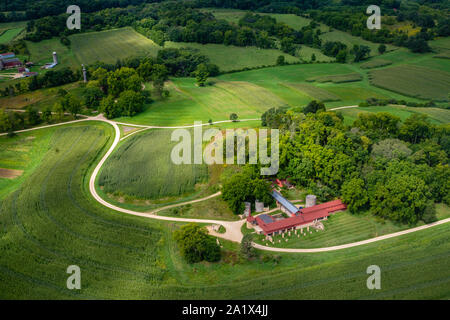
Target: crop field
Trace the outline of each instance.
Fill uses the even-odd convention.
[[[157,129],[129,137],[106,162],[99,178],[98,183],[102,191],[108,194],[132,198],[151,200],[167,198],[172,202],[174,197],[185,196],[199,191],[196,185],[207,182],[208,176],[208,169],[206,165],[175,165],[171,159],[171,151],[178,142],[171,142],[171,135],[173,130]]]
[[[241,70],[245,68],[254,68],[264,66],[274,66],[279,55],[283,55],[288,63],[292,63],[301,61],[296,57],[292,56],[276,49],[262,49],[255,47],[246,47],[228,46],[220,44],[200,44],[194,43],[172,42],[169,41],[165,43],[165,47],[170,48],[194,48],[201,54],[207,56],[210,60],[210,62],[217,65],[221,71],[226,71]],[[308,58],[309,60],[311,53]]]
[[[50,140],[50,147],[39,166],[15,192],[6,197],[0,207],[0,280],[2,284],[0,298],[45,299],[193,299],[352,299],[386,299],[390,298],[417,299],[448,299],[450,232],[448,225],[443,225],[408,235],[342,251],[314,254],[278,254],[280,262],[273,262],[274,254],[260,252],[269,259],[257,258],[248,262],[236,259],[238,245],[223,240],[223,257],[219,263],[200,263],[189,265],[181,258],[172,233],[180,225],[114,213],[98,204],[89,196],[86,184],[93,165],[111,141],[107,138],[113,131],[104,125],[90,123],[56,129]],[[366,288],[366,267],[372,264],[378,264],[383,270],[382,290],[372,291]],[[80,266],[82,273],[82,290],[74,292],[66,289],[67,267],[74,264]]]
[[[406,65],[402,66],[397,66],[378,70],[374,70],[369,73],[372,84],[379,87],[413,97],[424,99],[434,99],[438,101],[448,101],[448,96],[450,85],[450,73],[443,71],[435,70],[419,66]]]
[[[87,64],[93,63],[97,61],[102,61],[108,63],[114,63],[118,60],[132,56],[155,56],[160,47],[151,40],[136,32],[132,28],[128,27],[127,28],[108,30],[107,31],[78,34],[70,36],[72,50],[80,63]]]
[[[437,124],[444,124],[450,122],[450,110],[443,109],[437,108],[416,108],[412,107],[392,106],[375,106],[371,107],[364,107],[344,109],[339,110],[344,116],[346,124],[352,124],[357,117],[359,112],[387,112],[394,115],[398,116],[403,121],[407,118],[416,113],[426,114],[429,118],[432,123]]]
[[[289,84],[285,84],[289,87],[304,93],[308,95],[311,99],[315,99],[323,102],[338,101],[341,99],[336,95],[326,90],[326,89],[315,86],[309,84],[301,83],[291,83]]]

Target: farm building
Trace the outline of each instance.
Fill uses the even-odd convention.
[[[13,68],[20,67],[22,66],[22,62],[17,58],[16,58],[14,53],[10,52],[11,53],[6,53],[0,54],[0,70]]]
[[[276,201],[277,206],[281,211],[290,215],[293,216],[299,213],[300,209],[298,208],[288,200],[283,197],[280,193],[274,190],[273,190],[271,195]]]
[[[336,200],[305,208],[299,209],[297,213],[288,218],[282,219],[275,219],[271,216],[266,214],[259,215],[255,217],[251,216],[251,215],[247,217],[247,226],[254,228],[258,234],[263,234],[270,236],[297,229],[306,228],[310,226],[314,226],[318,221],[327,219],[330,214],[347,209],[346,206],[341,200]],[[285,201],[290,202],[282,197]]]

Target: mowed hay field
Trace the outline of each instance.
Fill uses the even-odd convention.
[[[147,107],[146,111],[133,117],[125,117],[117,119],[120,121],[139,124],[141,123],[165,126],[184,125],[192,124],[196,121],[201,121],[205,124],[210,119],[214,121],[228,120],[231,113],[237,113],[240,119],[251,119],[260,118],[261,114],[272,107],[278,107],[288,105],[285,101],[269,90],[253,83],[245,82],[237,82],[220,81],[216,79],[210,80],[214,83],[202,88],[195,85],[195,80],[190,78],[177,78],[166,84],[166,86],[170,93],[170,97],[166,99],[161,99],[156,101]]]
[[[221,262],[188,264],[182,259],[172,234],[180,225],[114,212],[101,206],[93,200],[88,191],[87,182],[93,167],[112,142],[113,129],[103,124],[90,122],[56,129],[51,139],[50,148],[39,166],[17,191],[7,196],[0,204],[0,263],[1,299],[257,299],[449,299],[450,228],[447,224],[400,237],[342,251],[308,254],[277,254],[280,258],[278,263],[273,262],[271,253],[261,253],[269,258],[249,261],[234,259],[240,249],[238,244],[221,241],[223,256]],[[382,290],[368,290],[366,268],[373,264],[379,265],[383,271]],[[77,264],[82,270],[82,290],[67,290],[67,266]]]
[[[450,89],[450,73],[434,69],[430,69],[425,67],[409,65],[401,65],[393,67],[378,70],[374,70],[369,73],[370,78],[373,85],[383,88],[409,96],[424,99],[432,99],[438,101],[448,101],[448,96]]]
[[[109,63],[114,63],[118,60],[132,56],[155,56],[160,47],[151,40],[136,32],[130,27],[105,31],[71,35],[70,39],[72,43],[71,47],[75,55],[80,62],[84,64],[89,64],[98,61]]]
[[[179,143],[170,141],[173,130],[165,129],[156,129],[135,135],[125,140],[106,162],[99,177],[98,184],[104,193],[133,198],[149,200],[156,200],[173,197],[186,196],[196,191],[196,185],[200,183],[206,183],[208,178],[208,169],[206,165],[175,165],[171,158],[172,149]]]
[[[245,68],[253,68],[265,66],[274,66],[279,55],[283,55],[288,63],[292,63],[301,61],[296,57],[292,56],[276,49],[262,49],[255,47],[245,47],[229,46],[218,44],[200,44],[194,43],[172,42],[169,41],[165,43],[165,48],[192,48],[198,50],[199,53],[206,56],[210,59],[210,62],[217,65],[221,71],[226,71],[241,70]]]

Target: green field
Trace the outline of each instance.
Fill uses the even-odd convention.
[[[304,106],[312,100],[317,99],[326,101],[327,108],[356,105],[369,98],[394,99],[418,102],[424,101],[371,85],[366,71],[355,65],[331,63],[333,64],[307,64],[273,67],[221,75],[216,78],[210,78],[207,87],[199,87],[195,85],[195,80],[191,78],[174,78],[165,85],[170,94],[168,98],[158,99],[153,103],[147,106],[145,111],[137,116],[120,118],[119,121],[140,124],[168,126],[193,124],[194,120],[206,122],[210,119],[214,121],[227,120],[232,112],[237,113],[240,119],[260,117],[263,112],[272,107],[287,106],[293,107]],[[423,111],[416,108],[417,113]],[[387,70],[385,67],[378,70]],[[427,59],[433,59],[430,55]]]
[[[93,63],[97,61],[102,61],[108,63],[114,63],[119,59],[123,59],[132,56],[155,56],[160,47],[151,40],[136,32],[130,27],[119,29],[114,29],[105,31],[80,34],[70,36],[72,50],[80,63],[87,64]]]
[[[157,129],[130,137],[115,151],[105,164],[99,177],[98,183],[102,191],[107,194],[112,194],[116,196],[131,199],[156,200],[163,198],[168,202],[181,196],[185,197],[195,192],[205,195],[205,187],[201,188],[200,184],[206,185],[208,177],[208,169],[206,165],[174,165],[171,159],[171,151],[178,142],[171,142],[171,135],[173,130]],[[152,204],[148,201],[147,205]]]
[[[8,43],[16,38],[24,29],[22,28],[12,28],[14,29],[9,29],[3,32],[0,36],[0,44],[3,44]]]
[[[403,121],[407,118],[416,113],[425,114],[429,116],[431,122],[435,124],[441,124],[450,123],[450,110],[443,109],[437,108],[420,108],[397,106],[374,106],[370,107],[364,107],[344,109],[339,110],[344,116],[346,124],[352,124],[357,117],[359,113],[364,112],[370,112],[374,113],[381,112],[387,112],[397,116]]]
[[[165,43],[165,48],[194,48],[201,54],[207,56],[210,60],[210,62],[217,65],[221,71],[226,71],[241,70],[245,68],[253,68],[265,66],[274,66],[279,55],[283,55],[288,63],[292,63],[299,62],[299,59],[276,49],[262,49],[255,47],[245,47],[229,46],[218,44],[200,44],[194,43],[172,42],[169,41]],[[316,54],[316,56],[321,57]],[[309,59],[311,55],[307,58]]]
[[[449,299],[450,230],[447,224],[404,236],[342,251],[310,254],[277,254],[263,253],[268,259],[257,258],[251,261],[238,260],[237,255],[238,245],[223,241],[223,257],[219,263],[199,263],[191,265],[184,262],[173,239],[173,231],[179,228],[177,224],[114,213],[94,202],[87,190],[87,180],[92,168],[111,141],[112,129],[102,124],[90,123],[56,129],[50,143],[51,147],[41,164],[23,184],[18,192],[11,194],[1,203],[0,226],[0,280],[2,284],[0,299],[20,298],[25,299],[232,299]],[[382,272],[382,289],[374,291],[366,288],[366,267],[373,264],[380,265]],[[66,290],[67,267],[74,264],[80,266],[82,274],[82,289],[77,291]],[[274,261],[271,257],[280,256]]]
[[[376,86],[383,88],[409,96],[424,99],[434,99],[438,101],[448,101],[448,96],[450,88],[450,73],[446,72],[419,66],[405,65],[371,71],[370,73],[371,83]]]

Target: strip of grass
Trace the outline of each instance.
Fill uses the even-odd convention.
[[[303,83],[291,83],[287,84],[284,84],[294,89],[304,92],[313,99],[319,100],[323,102],[338,101],[341,99],[336,95],[322,88],[314,86],[309,84]]]

